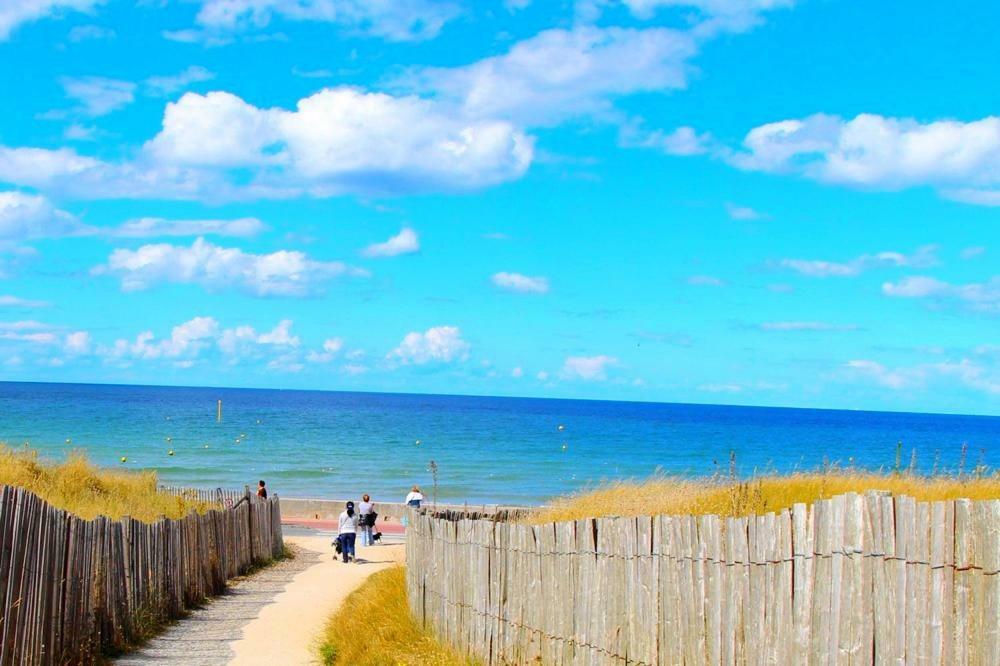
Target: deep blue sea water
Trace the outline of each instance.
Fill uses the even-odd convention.
[[[855,464],[873,468],[894,466],[898,441],[902,441],[904,465],[915,449],[920,470],[958,466],[963,444],[968,444],[966,470],[981,462],[995,468],[1000,464],[1000,417],[542,399],[242,389],[20,383],[0,383],[0,440],[16,446],[26,442],[53,457],[80,447],[98,464],[117,466],[122,455],[128,458],[125,468],[155,468],[165,483],[203,487],[238,487],[264,477],[272,490],[289,497],[342,497],[367,492],[384,501],[399,501],[413,483],[430,488],[429,460],[437,461],[440,500],[532,503],[609,479],[646,477],[659,471],[687,475],[728,473],[730,450],[735,452],[739,471],[814,469],[826,463]],[[223,399],[223,421],[216,423],[216,400]]]

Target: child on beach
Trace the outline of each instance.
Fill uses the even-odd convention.
[[[341,547],[343,562],[356,561],[355,550],[355,545],[358,522],[358,517],[355,511],[355,506],[353,502],[348,501],[345,510],[339,515],[339,533],[338,537]]]
[[[259,498],[263,499],[267,499],[268,495],[264,480],[259,480],[259,484],[256,493]]]
[[[360,519],[362,542],[362,546],[370,546],[374,545],[373,532],[377,515],[374,510],[374,504],[370,499],[369,494],[364,494],[361,502],[358,508]]]

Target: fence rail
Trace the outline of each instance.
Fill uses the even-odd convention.
[[[283,549],[278,499],[242,504],[234,508],[145,523],[128,518],[84,520],[55,508],[24,489],[3,486],[0,495],[0,598],[2,605],[0,664],[94,663],[104,654],[126,648],[158,621],[180,616],[184,609],[224,590],[228,578],[244,573],[251,565],[279,556]]]
[[[761,516],[726,518],[712,515],[600,518],[533,526],[453,513],[413,512],[407,536],[408,592],[414,615],[447,642],[492,664],[512,663],[649,665],[658,664],[1000,664],[1000,500],[919,503],[910,498],[871,493],[846,495]]]
[[[185,498],[218,505],[221,508],[231,508],[242,500],[253,502],[263,502],[264,500],[257,496],[255,491],[252,492],[249,486],[245,486],[244,490],[226,489],[222,488],[210,489],[169,486],[162,485],[157,488],[161,492],[179,496]]]

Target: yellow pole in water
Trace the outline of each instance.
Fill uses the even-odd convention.
[[[217,402],[217,422],[221,423],[222,419],[222,401],[220,398]]]

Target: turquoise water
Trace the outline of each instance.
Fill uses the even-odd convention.
[[[439,498],[475,502],[537,502],[608,479],[645,477],[658,471],[689,475],[728,473],[730,451],[734,451],[742,475],[758,470],[814,469],[826,463],[892,467],[901,440],[905,465],[915,450],[918,469],[958,468],[963,444],[967,444],[966,470],[980,463],[995,467],[1000,463],[1000,417],[991,417],[594,401],[238,389],[15,383],[0,383],[0,440],[17,446],[26,442],[52,456],[82,447],[97,464],[156,469],[165,483],[203,487],[238,487],[264,477],[273,492],[298,497],[343,497],[368,492],[385,501],[399,501],[415,482],[431,494],[430,460],[438,465]],[[216,400],[223,399],[223,421],[216,423]]]

